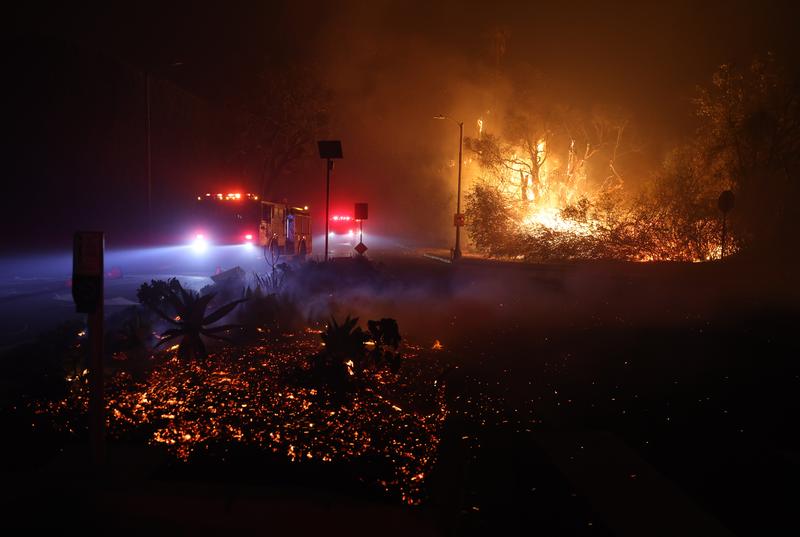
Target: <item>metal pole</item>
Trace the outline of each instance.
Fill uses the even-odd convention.
[[[151,153],[151,107],[150,84],[150,79],[149,72],[145,72],[146,98],[146,143],[147,165],[147,193],[148,215],[148,234],[150,239],[152,239],[152,176]]]
[[[723,213],[723,224],[722,228],[721,247],[721,255],[720,259],[724,259],[725,253],[726,231],[726,215],[727,214]]]
[[[463,133],[463,122],[459,122],[459,146],[458,175],[457,198],[457,213],[459,220],[460,218],[460,206],[461,186],[462,164]],[[457,260],[461,258],[460,237],[460,220],[456,222],[456,231],[455,246],[453,255],[453,259]]]
[[[103,363],[104,345],[104,314],[103,309],[104,295],[101,275],[99,297],[95,311],[88,314],[88,327],[90,347],[89,378],[89,419],[90,449],[93,466],[98,470],[103,466],[105,459],[105,436]]]
[[[324,259],[327,263],[328,258],[329,244],[329,210],[330,188],[330,174],[332,166],[332,160],[327,158],[326,181],[326,200],[325,223],[325,250]]]
[[[102,359],[103,353],[103,306],[101,301],[96,312],[88,315],[89,336],[91,347],[90,370],[89,374],[90,390],[89,410],[90,420],[89,426],[90,430],[91,456],[95,467],[102,467],[105,457],[105,425],[104,410],[103,365]]]

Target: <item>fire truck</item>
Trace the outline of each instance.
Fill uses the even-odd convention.
[[[197,197],[197,206],[193,244],[195,251],[203,252],[211,245],[242,245],[247,247],[260,246],[275,255],[306,256],[312,252],[311,219],[307,206],[301,207],[278,202],[260,200],[255,194],[234,192],[235,193],[206,193]]]

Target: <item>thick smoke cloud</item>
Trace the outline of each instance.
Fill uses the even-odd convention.
[[[477,118],[483,118],[488,128],[497,132],[506,111],[516,106],[515,95],[536,92],[544,105],[608,110],[632,120],[627,130],[641,149],[632,183],[641,182],[652,172],[675,141],[693,130],[691,104],[696,85],[706,81],[717,64],[746,58],[755,51],[785,47],[786,43],[764,29],[777,24],[775,11],[757,9],[747,3],[706,7],[623,4],[611,6],[578,3],[570,6],[505,4],[417,3],[387,1],[342,3],[315,11],[317,23],[307,26],[297,44],[334,93],[331,136],[342,138],[346,158],[336,166],[332,206],[348,209],[353,201],[369,201],[373,210],[369,226],[384,235],[441,246],[450,245],[455,204],[458,128],[453,122],[432,120],[433,115],[445,114],[464,123],[464,136],[477,136]],[[284,13],[288,20],[308,20],[308,6]],[[478,172],[475,164],[465,167],[462,195]],[[737,17],[723,25],[717,8]],[[322,176],[323,166],[309,171]]]

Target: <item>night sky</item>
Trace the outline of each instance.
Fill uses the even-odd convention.
[[[144,226],[144,71],[153,73],[153,174],[159,224],[172,225],[171,208],[203,190],[224,186],[251,189],[254,182],[237,164],[232,117],[262,78],[289,65],[302,65],[316,74],[333,93],[330,137],[343,139],[346,158],[335,169],[334,203],[371,202],[376,226],[384,231],[436,241],[449,232],[445,208],[454,203],[452,170],[443,164],[456,156],[458,134],[430,117],[441,112],[465,121],[465,135],[472,135],[477,117],[490,117],[509,103],[510,88],[532,88],[580,107],[615,109],[631,119],[643,143],[641,170],[660,159],[670,144],[692,130],[691,99],[698,84],[706,83],[715,67],[724,62],[745,62],[755,55],[773,51],[790,70],[798,67],[795,26],[799,8],[791,2],[590,3],[436,2],[254,3],[206,7],[133,3],[90,7],[26,8],[3,18],[8,136],[5,183],[13,195],[4,196],[3,216],[19,230],[4,246],[64,247],[74,227],[101,227],[123,242],[140,240],[136,230]],[[275,195],[320,208],[324,167],[312,159],[283,184],[273,186]],[[412,202],[431,218],[407,217]],[[35,208],[17,202],[20,197],[37,200]],[[52,238],[41,231],[54,229],[52,220],[59,222]],[[505,51],[496,54],[499,35]]]

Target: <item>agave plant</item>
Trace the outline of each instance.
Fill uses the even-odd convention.
[[[325,353],[335,358],[346,360],[350,359],[357,363],[361,362],[364,352],[364,343],[366,339],[366,335],[358,325],[358,318],[351,318],[348,316],[342,324],[338,324],[335,318],[332,318],[321,338],[325,344]]]
[[[201,296],[196,292],[184,289],[179,283],[175,288],[170,290],[167,296],[167,300],[177,314],[176,318],[171,318],[157,308],[153,308],[157,314],[175,327],[167,330],[161,335],[161,339],[156,348],[176,338],[182,337],[178,351],[179,356],[186,359],[203,358],[207,356],[206,348],[201,336],[226,341],[233,343],[230,339],[217,334],[241,327],[240,325],[230,324],[211,327],[208,326],[220,320],[227,315],[239,304],[247,300],[247,298],[239,299],[224,305],[206,316],[206,308],[217,294],[213,293]]]

